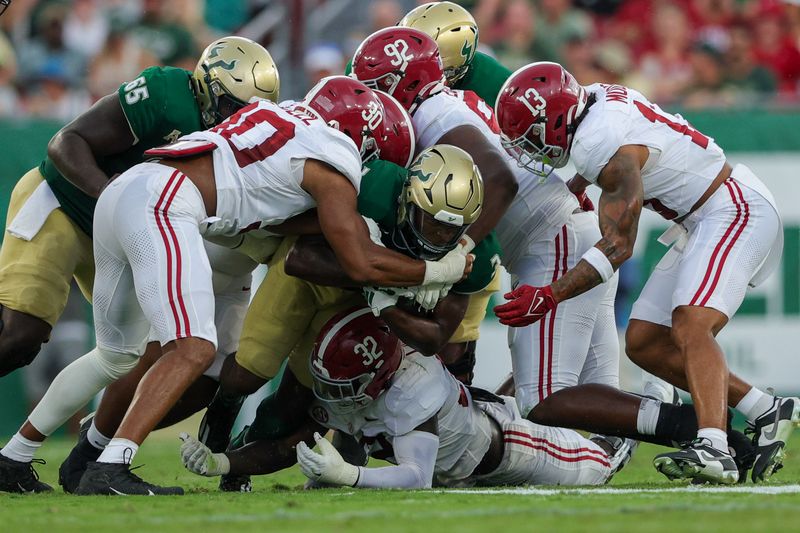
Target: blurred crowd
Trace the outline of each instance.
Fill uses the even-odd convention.
[[[64,121],[74,118],[99,98],[117,89],[121,82],[130,79],[147,66],[164,64],[193,69],[200,51],[215,38],[235,31],[246,21],[251,9],[258,9],[258,2],[246,0],[15,0],[0,20],[0,116],[25,116],[47,118]]]
[[[800,104],[800,0],[466,0],[459,2],[472,10],[478,23],[482,49],[512,69],[535,60],[551,60],[563,63],[582,83],[620,83],[634,87],[663,105],[691,108]],[[247,20],[270,3],[289,0],[16,0],[0,20],[0,116],[28,116],[69,120],[148,65],[163,64],[193,68],[200,50],[214,38],[237,31]],[[328,40],[306,34],[302,65],[297,64],[309,85],[324,75],[341,72],[360,41],[367,33],[393,24],[416,4],[415,0],[355,0],[351,3],[366,13],[366,19],[353,18],[351,25]],[[341,0],[305,0],[307,14],[324,3]]]

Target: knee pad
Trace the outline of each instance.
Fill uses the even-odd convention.
[[[116,352],[101,348],[95,347],[87,356],[91,357],[94,364],[100,371],[110,379],[114,381],[130,372],[137,364],[140,358],[139,356],[133,354],[127,353]]]

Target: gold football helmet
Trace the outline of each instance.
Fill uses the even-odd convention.
[[[401,194],[398,211],[397,243],[417,257],[429,260],[439,259],[454,247],[467,229],[480,216],[484,195],[483,180],[477,167],[468,153],[454,146],[441,144],[430,147],[419,154],[410,167],[407,181]]]
[[[465,8],[449,1],[426,3],[412,10],[399,22],[398,26],[414,28],[431,36],[438,44],[448,84],[451,86],[465,75],[474,57],[478,43],[478,29],[475,19]]]
[[[209,127],[219,123],[242,107],[248,104],[252,97],[258,97],[277,102],[279,97],[280,80],[276,65],[268,51],[260,45],[246,38],[234,36],[229,36],[214,41],[203,52],[192,76],[197,97],[200,103],[204,122]]]

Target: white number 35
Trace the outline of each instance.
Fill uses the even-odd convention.
[[[362,361],[364,366],[368,366],[378,359],[382,357],[383,353],[382,351],[378,351],[378,346],[376,341],[372,336],[368,336],[363,339],[362,343],[355,345],[354,350],[355,354],[359,355],[363,358]]]
[[[125,98],[126,101],[130,106],[138,102],[149,98],[149,92],[147,87],[145,78],[142,76],[126,84],[124,88]]]

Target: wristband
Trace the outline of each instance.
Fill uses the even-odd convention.
[[[591,247],[581,258],[589,263],[599,274],[604,283],[614,275],[614,269],[607,257],[602,251],[595,247]]]

